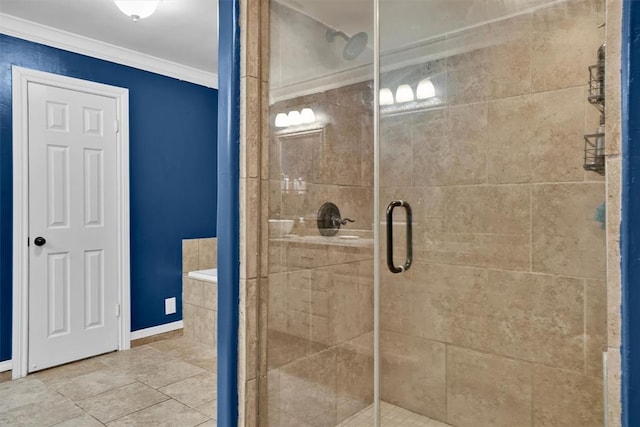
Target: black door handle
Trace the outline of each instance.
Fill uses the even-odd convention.
[[[42,246],[46,244],[46,239],[40,236],[39,236],[34,239],[34,244],[37,246]]]
[[[402,201],[392,201],[388,206],[386,211],[387,233],[387,265],[390,271],[397,274],[407,271],[410,267],[412,263],[412,212],[411,207],[408,202]],[[406,227],[406,260],[404,265],[395,267],[393,259],[393,212],[396,207],[404,207],[406,211],[406,218],[407,222]]]

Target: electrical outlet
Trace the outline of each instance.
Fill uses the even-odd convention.
[[[176,312],[176,300],[175,296],[170,298],[166,298],[165,301],[165,315],[175,314]]]

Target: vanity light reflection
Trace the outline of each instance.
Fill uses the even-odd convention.
[[[412,88],[407,84],[403,84],[399,86],[398,87],[396,91],[396,100],[398,103],[402,103],[414,101],[415,97]]]
[[[302,116],[300,112],[296,110],[294,110],[289,112],[287,116],[288,116],[289,124],[291,126],[297,126],[302,124],[303,123],[302,118]]]
[[[286,113],[279,113],[276,115],[275,122],[275,126],[278,128],[285,128],[289,126],[290,124],[288,116]]]
[[[416,100],[428,100],[436,97],[436,92],[434,84],[428,77],[418,82],[415,96],[411,84],[401,84],[396,88],[395,99],[391,88],[384,88],[380,89],[379,98],[379,102],[381,106],[392,106],[397,103],[408,103]]]
[[[384,88],[380,89],[380,105],[393,105],[394,103],[394,98],[391,89],[387,88]]]
[[[434,86],[430,79],[424,79],[419,82],[417,89],[417,99],[425,99],[434,98],[436,95]]]
[[[306,124],[310,124],[315,122],[316,120],[315,114],[313,110],[310,108],[305,108],[301,110],[301,115],[302,123]]]
[[[293,110],[287,113],[279,113],[276,115],[274,124],[276,128],[284,128],[303,125],[307,125],[312,124],[317,122],[317,118],[315,113],[313,109],[308,107],[304,107],[301,111]]]

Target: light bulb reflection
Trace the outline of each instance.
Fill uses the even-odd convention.
[[[301,117],[302,123],[306,124],[310,124],[315,122],[316,121],[316,117],[314,112],[313,109],[309,108],[305,108],[301,110]]]
[[[289,119],[287,114],[285,113],[279,113],[276,115],[275,122],[275,126],[279,128],[284,128],[289,126]]]
[[[425,79],[420,81],[417,88],[417,99],[427,99],[432,98],[436,96],[435,87],[430,79]]]
[[[414,101],[414,94],[412,88],[407,84],[402,84],[397,88],[396,93],[396,101],[399,103],[404,103]]]
[[[297,126],[301,124],[302,124],[302,116],[300,112],[295,110],[288,112],[288,118],[290,127],[291,126]]]
[[[381,89],[380,90],[379,99],[380,105],[393,105],[394,103],[394,98],[391,89],[387,88],[383,88]]]

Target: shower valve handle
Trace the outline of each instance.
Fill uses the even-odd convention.
[[[355,220],[348,218],[333,217],[333,221],[335,225],[341,224],[339,225],[345,225],[349,222],[350,223],[354,223],[355,221]]]

